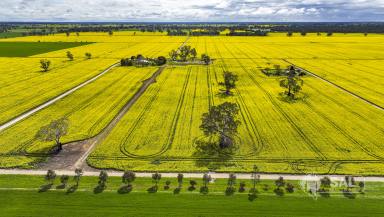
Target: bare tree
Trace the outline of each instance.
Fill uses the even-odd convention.
[[[42,127],[36,134],[36,138],[42,141],[55,141],[56,147],[57,147],[57,151],[61,151],[62,149],[62,145],[60,141],[61,137],[67,134],[68,128],[68,120],[65,118],[60,118],[62,119],[55,120],[51,122],[51,123],[47,125]]]

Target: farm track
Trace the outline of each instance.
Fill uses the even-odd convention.
[[[286,180],[315,180],[319,180],[323,177],[320,175],[316,175],[308,174],[310,175],[302,174],[267,174],[260,173],[260,179],[265,180],[275,180],[282,176]],[[5,175],[46,175],[47,171],[43,170],[26,170],[16,169],[8,170],[0,169],[0,174]],[[359,177],[355,177],[355,181],[378,182],[384,182],[384,177],[375,176],[365,177],[357,176]],[[183,172],[184,178],[201,178],[204,173],[202,172],[189,172],[184,174]],[[225,179],[229,177],[229,173],[209,173],[213,179]],[[236,173],[237,179],[253,179],[252,174],[248,173]],[[67,175],[71,176],[74,175],[74,171],[70,170],[57,170],[56,173],[58,176],[63,175]],[[331,180],[336,181],[342,181],[345,179],[345,175],[327,175]],[[136,172],[136,177],[150,178],[153,174],[149,172]],[[108,175],[111,177],[121,177],[124,173],[120,171],[108,171]],[[160,174],[165,178],[176,178],[179,173],[173,173],[165,172]],[[83,176],[99,176],[99,171],[85,171]]]
[[[20,115],[1,125],[0,126],[0,132],[13,125],[28,117],[45,108],[55,103],[65,97],[71,94],[77,90],[91,83],[108,72],[112,69],[120,65],[120,63],[117,63],[109,67],[97,75],[90,79],[74,87],[69,90],[38,106]]]
[[[335,83],[320,76],[301,67],[300,67],[285,59],[284,60],[284,61],[305,72],[316,78],[317,78],[339,89],[354,97],[359,99],[364,102],[380,110],[384,111],[384,107],[381,106],[361,96],[356,94],[341,86]]]
[[[118,123],[121,119],[128,111],[132,106],[140,97],[150,85],[156,81],[156,77],[164,70],[166,66],[162,66],[148,79],[144,81],[142,86],[122,108],[118,113],[109,123],[104,129],[95,136],[91,138],[85,140],[72,142],[64,145],[64,150],[57,155],[51,157],[48,161],[41,164],[38,168],[45,169],[71,169],[83,167],[86,159],[91,152],[97,144],[104,140],[105,138],[112,130]],[[26,156],[47,157],[51,155],[39,154],[26,154]]]
[[[140,97],[148,88],[152,83],[156,82],[156,79],[167,66],[166,65],[159,68],[149,79],[145,80],[140,88],[133,96],[123,107],[118,113],[109,123],[106,127],[93,137],[84,140],[71,142],[65,145],[63,151],[57,155],[51,158],[46,162],[41,164],[39,168],[54,168],[52,169],[61,168],[75,168],[84,167],[85,162],[87,158],[94,148],[98,144],[105,139],[107,135],[109,135],[112,130]],[[184,46],[185,46],[189,39],[188,37],[180,46],[178,50]],[[43,154],[34,154],[37,156],[48,157]],[[65,150],[67,146],[69,150]],[[120,64],[115,64],[114,67]],[[27,156],[33,156],[28,154],[27,154]],[[74,154],[76,156],[70,156]],[[76,162],[73,161],[76,159]]]

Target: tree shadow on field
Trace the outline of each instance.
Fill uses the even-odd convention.
[[[235,150],[235,147],[224,148],[220,148],[218,142],[214,141],[206,141],[202,139],[199,139],[195,141],[195,151],[192,156],[195,158],[195,162],[196,166],[201,167],[207,167],[208,169],[213,171],[222,168],[220,167],[225,167],[233,165],[234,164],[229,162],[233,158]]]
[[[98,194],[103,192],[106,188],[106,186],[102,185],[100,185],[100,184],[96,186],[93,191],[95,193],[93,194]]]
[[[225,89],[220,89],[218,93],[215,94],[216,96],[222,99],[228,98],[234,96],[234,93],[233,92],[229,92],[229,94],[227,94]]]
[[[293,97],[289,96],[284,92],[280,92],[282,93],[279,93],[278,99],[283,102],[291,104],[302,102],[305,102],[309,97],[310,96],[306,93],[298,93]]]
[[[78,185],[72,185],[72,186],[68,188],[66,194],[74,193],[78,188]]]
[[[121,194],[127,194],[131,192],[133,188],[132,185],[123,185],[125,186],[121,186],[118,190],[118,193]]]
[[[48,183],[50,184],[46,184],[41,186],[40,187],[38,191],[40,193],[45,192],[51,189],[53,185],[52,183]]]

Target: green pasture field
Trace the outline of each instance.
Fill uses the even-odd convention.
[[[71,48],[86,45],[91,43],[73,42],[0,42],[0,57],[26,57],[39,54],[50,52],[58,50],[67,49]]]
[[[4,32],[0,33],[0,38],[8,38],[21,37],[22,35],[22,33],[20,32]]]
[[[118,194],[118,189],[122,186],[120,177],[110,177],[107,183],[107,188],[102,192],[95,194],[93,190],[97,185],[97,177],[83,177],[76,191],[72,193],[66,193],[68,188],[75,184],[71,177],[66,189],[54,189],[60,185],[57,177],[51,191],[38,193],[40,186],[47,184],[42,176],[8,175],[1,175],[0,180],[0,190],[1,194],[0,201],[1,216],[93,216],[97,215],[108,216],[233,216],[257,216],[261,215],[276,216],[378,216],[384,215],[384,209],[381,205],[383,196],[380,192],[383,188],[383,183],[366,183],[367,189],[365,194],[357,194],[356,199],[349,199],[340,194],[333,194],[328,198],[320,197],[316,199],[301,190],[297,181],[290,181],[296,188],[294,193],[285,193],[283,197],[273,194],[274,184],[273,180],[263,180],[257,186],[259,193],[257,198],[252,201],[248,201],[247,190],[244,194],[236,192],[233,196],[226,196],[224,192],[226,187],[226,179],[218,179],[213,183],[208,184],[209,192],[206,196],[198,192],[202,182],[198,179],[193,179],[198,183],[194,191],[187,190],[190,178],[184,178],[182,190],[179,194],[174,194],[173,191],[177,185],[176,179],[162,178],[159,183],[159,191],[155,193],[147,193],[146,189],[155,184],[148,178],[137,178],[133,183],[133,191],[126,194]],[[164,191],[163,187],[166,180],[171,181],[170,189]],[[270,186],[268,191],[261,190],[266,185]],[[245,181],[248,190],[250,185],[250,180]],[[234,187],[238,188],[240,179]]]

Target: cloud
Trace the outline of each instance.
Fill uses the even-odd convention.
[[[226,21],[276,21],[384,21],[384,0],[289,0],[285,1],[273,0],[196,0],[192,1],[180,0],[147,0],[143,1],[123,0],[0,0],[0,20],[5,21]]]

